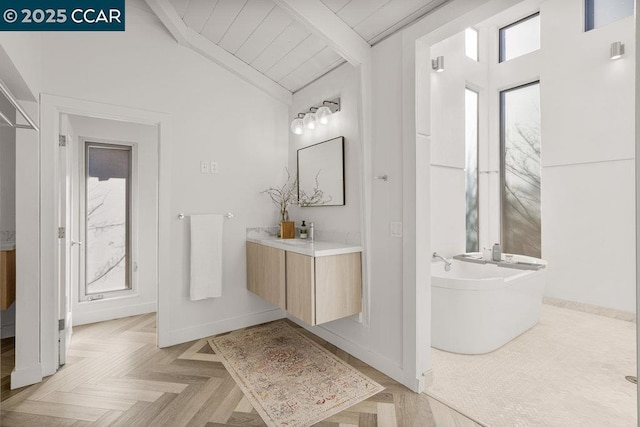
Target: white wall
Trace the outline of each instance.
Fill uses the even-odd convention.
[[[480,63],[475,62],[464,56],[464,33],[459,33],[431,47],[431,58],[445,57],[445,71],[438,73],[430,71],[431,83],[431,133],[432,137],[431,150],[431,243],[433,250],[441,255],[448,257],[465,252],[466,242],[465,227],[465,88],[480,66],[486,68],[486,60]],[[486,87],[486,75],[482,81],[474,81],[477,87]]]
[[[549,261],[548,283],[546,292],[548,296],[631,312],[635,312],[635,265],[637,261],[633,232],[635,225],[634,141],[635,37],[634,18],[630,17],[586,33],[581,30],[581,1],[577,0],[545,1],[542,7],[542,68],[541,72],[542,144],[542,167],[543,257]],[[621,40],[626,46],[626,54],[621,60],[612,61],[609,57],[610,43]]]
[[[372,49],[372,154],[372,168],[375,175],[388,174],[390,181],[373,181],[371,253],[367,254],[371,263],[369,325],[358,323],[355,317],[339,320],[309,329],[340,346],[351,346],[351,351],[365,352],[378,369],[397,377],[402,368],[402,239],[390,237],[390,221],[402,221],[402,178],[401,120],[401,38],[399,34],[381,43]],[[359,241],[362,223],[362,140],[358,127],[360,71],[348,64],[345,64],[302,90],[294,94],[294,101],[289,114],[290,118],[327,99],[340,96],[342,104],[340,112],[335,114],[327,126],[320,126],[299,136],[289,132],[290,149],[289,165],[295,171],[297,149],[338,136],[345,136],[345,158],[346,206],[294,209],[296,222],[302,219],[315,221],[319,239]]]
[[[628,231],[634,228],[633,96],[635,61],[632,16],[586,34],[583,30],[582,0],[557,1],[526,1],[477,25],[486,47],[479,67],[464,57],[464,37],[461,33],[433,46],[431,56],[445,55],[445,73],[432,73],[432,102],[433,152],[432,169],[433,232],[432,241],[435,250],[451,255],[464,251],[464,205],[463,201],[464,177],[459,176],[464,165],[464,82],[480,86],[480,106],[490,113],[480,120],[480,246],[489,246],[500,239],[499,144],[498,91],[540,78],[541,84],[542,136],[542,256],[550,263],[546,294],[552,297],[634,312],[635,266],[634,236]],[[497,60],[497,33],[499,28],[533,13],[541,10],[541,50],[500,64]],[[627,45],[627,55],[621,60],[611,61],[608,55],[610,42],[621,40]],[[610,259],[606,262],[593,262],[599,259]]]
[[[171,152],[171,252],[173,261],[170,287],[166,293],[171,310],[161,313],[169,326],[171,339],[164,345],[190,340],[260,320],[260,316],[282,316],[281,312],[246,290],[245,255],[245,231],[246,227],[272,225],[275,216],[268,200],[258,194],[266,184],[278,179],[287,161],[287,107],[187,48],[178,45],[143,2],[127,2],[127,31],[123,33],[67,34],[55,34],[44,41],[43,63],[47,71],[43,84],[48,93],[100,102],[169,113],[173,120],[173,140]],[[190,213],[235,213],[235,219],[225,220],[222,298],[193,302],[189,301],[189,222],[176,219],[179,212]],[[200,161],[218,161],[220,171],[218,175],[200,173]]]
[[[315,223],[316,236],[319,240],[330,239],[349,240],[355,243],[360,243],[361,209],[360,179],[361,173],[360,161],[361,145],[358,124],[358,70],[346,63],[319,81],[295,93],[292,105],[289,109],[289,117],[294,118],[300,112],[308,111],[309,107],[319,105],[322,101],[331,99],[337,96],[341,97],[341,111],[333,114],[327,125],[317,125],[315,130],[307,130],[301,135],[296,135],[289,131],[289,170],[295,174],[297,166],[297,150],[344,135],[345,187],[345,206],[295,207],[291,209],[291,218],[299,226],[302,220]]]
[[[41,49],[42,33],[34,32],[19,32],[3,31],[0,36],[0,76],[5,83],[10,89],[17,99],[32,102],[37,101],[38,95],[41,91],[42,78],[43,70],[41,62]]]
[[[137,178],[137,190],[133,196],[138,208],[134,224],[136,240],[131,260],[137,264],[137,269],[134,273],[135,295],[92,301],[79,302],[78,289],[73,288],[73,324],[78,325],[156,311],[157,291],[158,199],[158,132],[155,126],[71,115],[69,119],[76,138],[68,149],[74,150],[76,162],[74,172],[78,177],[82,168],[83,150],[83,141],[135,143],[137,161],[135,167]],[[76,221],[75,226],[77,234],[73,236],[74,240],[85,241],[80,230],[84,226],[78,210],[76,206],[73,210]],[[79,187],[75,193],[74,201],[79,201]]]

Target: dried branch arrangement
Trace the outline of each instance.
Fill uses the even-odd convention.
[[[318,177],[321,171],[319,170],[315,177],[315,186],[311,195],[307,195],[302,189],[299,189],[298,194],[298,204],[303,207],[308,206],[313,206],[326,204],[332,200],[331,196],[325,199],[324,193],[319,187],[319,181]]]
[[[274,204],[279,210],[282,221],[289,221],[288,210],[291,205],[309,206],[320,205],[328,203],[332,197],[325,199],[323,191],[319,187],[318,177],[320,170],[316,176],[316,184],[312,195],[307,195],[302,189],[298,194],[298,175],[292,176],[288,169],[289,168],[285,168],[287,178],[284,184],[278,187],[270,187],[260,193],[269,196]]]

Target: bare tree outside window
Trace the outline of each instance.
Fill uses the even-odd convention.
[[[86,295],[122,290],[130,288],[129,271],[129,236],[130,183],[131,151],[130,147],[120,146],[87,145],[86,152],[87,159],[86,180],[86,291]]]
[[[479,93],[467,88],[465,91],[465,183],[466,225],[466,252],[474,252],[479,251],[479,214],[478,171],[478,132],[479,116],[478,112],[479,102]]]
[[[505,252],[537,257],[541,257],[541,206],[540,202],[541,178],[540,158],[541,150],[540,125],[540,88],[539,81],[531,84],[501,92],[502,185],[502,244]]]

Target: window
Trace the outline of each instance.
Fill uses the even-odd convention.
[[[589,31],[629,16],[633,15],[634,11],[634,0],[585,0],[585,31]]]
[[[479,238],[478,187],[478,131],[479,117],[478,113],[479,99],[479,94],[468,88],[465,91],[465,191],[466,213],[466,252],[475,252],[479,251]]]
[[[85,142],[85,251],[84,298],[89,300],[101,298],[103,293],[131,290],[131,237],[131,204],[132,146]]]
[[[504,27],[499,30],[499,57],[499,62],[504,62],[524,55],[540,49],[540,15],[537,13],[528,17]]]
[[[469,58],[477,62],[479,60],[478,51],[479,42],[478,35],[478,30],[470,27],[465,30],[465,55]]]
[[[501,185],[502,189],[501,210],[502,245],[505,252],[537,257],[541,257],[541,215],[540,198],[541,180],[540,157],[541,150],[540,125],[540,88],[539,81],[501,92],[500,100],[501,116],[501,150],[502,154],[501,171]]]

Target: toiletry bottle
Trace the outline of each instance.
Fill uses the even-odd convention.
[[[501,248],[499,243],[495,243],[493,246],[492,251],[492,257],[493,261],[501,261]]]
[[[307,229],[306,225],[304,220],[303,220],[301,225],[300,232],[300,238],[303,239],[307,239],[308,236]]]

